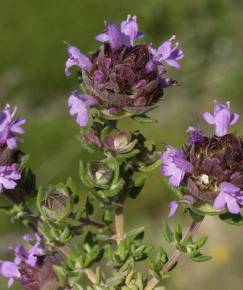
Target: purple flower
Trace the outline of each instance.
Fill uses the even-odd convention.
[[[9,288],[13,285],[14,281],[15,278],[20,279],[21,277],[21,275],[17,265],[13,262],[5,261],[0,261],[0,275],[1,275],[9,279],[8,282],[8,288]]]
[[[188,127],[187,131],[190,135],[190,138],[189,136],[188,141],[192,144],[199,143],[203,143],[204,139],[204,133],[202,131],[195,128],[191,126],[189,127]]]
[[[127,20],[121,22],[121,30],[122,34],[126,36],[127,40],[125,41],[131,46],[133,46],[136,39],[143,37],[143,33],[138,31],[137,17],[135,16],[128,15]]]
[[[163,163],[161,166],[161,171],[164,176],[169,176],[169,183],[174,186],[178,187],[183,179],[185,175],[185,173],[190,172],[192,171],[192,167],[191,163],[186,160],[185,159],[185,155],[183,151],[184,150],[173,148],[175,147],[169,146],[168,146],[166,151],[165,152],[161,154],[161,159]]]
[[[67,48],[68,54],[69,52],[69,57],[67,61],[66,62],[65,69],[65,73],[67,77],[70,77],[72,74],[69,70],[71,67],[75,65],[82,69],[87,69],[92,65],[91,62],[88,57],[81,53],[79,49],[74,46],[69,45]]]
[[[169,211],[168,218],[173,217],[176,213],[179,207],[179,203],[175,201],[171,201],[169,204],[169,209],[170,209]]]
[[[129,16],[127,18],[124,22],[123,20],[120,26],[116,24],[112,23],[109,23],[106,27],[106,29],[104,33],[98,34],[95,39],[101,42],[108,42],[113,49],[117,49],[121,47],[122,45],[129,46],[133,46],[135,40],[142,37],[143,33],[139,32],[138,29],[137,19],[136,16],[127,15]]]
[[[174,67],[178,69],[180,68],[180,64],[177,62],[180,60],[184,57],[184,53],[183,50],[178,48],[180,43],[176,42],[174,46],[173,45],[176,38],[174,34],[170,39],[166,41],[161,45],[160,45],[158,49],[153,49],[155,48],[150,47],[150,51],[152,56],[152,58],[148,63],[146,67],[148,71],[152,71],[157,65],[161,74],[165,72],[164,65],[165,64]]]
[[[69,111],[72,116],[77,115],[76,122],[81,126],[86,126],[88,122],[88,107],[93,105],[96,104],[96,101],[92,96],[84,94],[79,94],[78,91],[74,91],[70,97],[69,96],[68,105],[70,107],[70,111]]]
[[[239,115],[230,111],[230,102],[226,102],[226,104],[220,104],[215,101],[214,111],[213,116],[211,113],[207,112],[204,113],[203,116],[206,122],[212,125],[215,125],[215,135],[218,136],[223,136],[227,134],[227,131],[229,126],[234,124],[238,121],[239,117]]]
[[[227,208],[230,213],[235,214],[239,214],[240,212],[240,206],[243,205],[243,191],[238,187],[230,183],[226,182],[222,182],[220,185],[220,192],[218,196],[216,198],[213,205],[215,209],[222,210],[226,208]]]
[[[29,236],[31,235],[28,235],[24,236],[24,240],[28,241],[29,242],[34,242],[34,245],[29,248],[28,250],[21,244],[16,247],[14,251],[15,253],[15,257],[14,262],[6,261],[0,261],[0,274],[5,277],[9,279],[8,282],[8,288],[9,288],[13,285],[15,277],[17,279],[21,279],[21,273],[20,271],[21,267],[21,263],[27,264],[31,267],[35,267],[37,262],[37,257],[39,256],[43,256],[45,253],[43,249],[42,249],[40,245],[41,241],[40,236],[36,234],[34,239]]]
[[[30,267],[35,267],[35,266],[37,262],[37,257],[39,256],[43,256],[45,253],[40,244],[41,244],[41,240],[39,236],[40,235],[35,234],[35,239],[31,238],[31,236],[24,236],[23,239],[29,242],[35,242],[33,246],[31,246],[27,251],[25,248],[22,244],[18,245],[15,249],[15,262],[17,265],[21,263],[21,262],[25,262],[26,264],[32,266]]]
[[[22,126],[26,121],[27,120],[20,118],[15,119],[17,120],[13,120],[14,117],[17,110],[17,107],[14,108],[13,112],[10,111],[10,105],[6,104],[4,109],[3,110],[0,114],[0,146],[4,147],[3,146],[7,145],[10,150],[17,148],[17,142],[22,140],[17,137],[16,138],[16,134],[23,134],[24,132],[24,128],[23,130]]]
[[[0,166],[0,191],[2,191],[4,189],[13,189],[15,188],[17,184],[16,181],[21,179],[21,175],[18,168],[16,164],[12,164],[11,166]]]

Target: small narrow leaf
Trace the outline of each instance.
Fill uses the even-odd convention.
[[[163,228],[162,229],[164,238],[167,242],[171,242],[170,243],[174,241],[174,237],[172,232],[170,228],[166,222],[163,224]]]
[[[205,255],[201,254],[196,255],[198,256],[191,257],[192,260],[196,262],[203,262],[211,260],[213,258],[210,256]]]
[[[209,237],[205,236],[201,238],[193,244],[195,245],[195,246],[200,249],[201,248],[205,245],[208,239],[208,238]]]

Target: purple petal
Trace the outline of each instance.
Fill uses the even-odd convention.
[[[227,206],[227,207],[230,213],[235,214],[239,214],[240,212],[240,208],[237,202],[236,198],[233,197],[229,195],[228,194],[226,198]]]
[[[176,187],[180,187],[179,186],[184,177],[185,174],[186,173],[181,170],[175,170],[173,175],[169,178],[169,184]]]
[[[118,25],[111,23],[112,24],[108,24],[107,28],[107,32],[109,36],[109,42],[112,48],[116,49],[121,47],[122,41],[122,36],[120,28]]]
[[[228,182],[222,182],[220,185],[221,192],[222,191],[226,193],[231,194],[232,194],[236,193],[240,191],[240,188]]]
[[[102,34],[98,34],[95,38],[97,41],[104,42],[108,42],[109,40],[109,35],[106,33],[100,33]]]
[[[7,278],[20,278],[20,276],[21,276],[17,266],[15,263],[7,261],[4,261],[0,263],[0,274]]]
[[[213,206],[215,209],[220,210],[225,209],[226,205],[226,194],[223,192],[219,193],[219,194],[214,201]]]
[[[234,125],[238,120],[240,116],[238,116],[240,115],[236,113],[232,113],[231,116],[230,121],[230,125]]]
[[[19,119],[18,119],[14,122],[13,123],[11,126],[11,131],[15,133],[23,134],[25,132],[23,128],[21,126],[25,124],[26,123],[26,119],[21,118]]]
[[[223,136],[227,134],[228,128],[230,124],[231,116],[231,114],[229,110],[225,109],[223,109],[215,115],[214,120],[215,118],[215,134],[218,136]]]
[[[160,55],[163,59],[167,59],[170,55],[172,51],[172,44],[170,40],[167,40],[169,41],[165,41],[162,45],[159,46],[158,50],[157,50]]]
[[[205,112],[203,115],[203,117],[207,123],[211,124],[215,124],[215,122],[214,118],[212,114],[208,112]]]
[[[179,63],[175,60],[171,59],[168,59],[165,61],[169,66],[174,67],[178,69],[181,67]]]
[[[9,278],[11,279],[8,279],[8,285],[7,283],[9,289],[10,288],[11,288],[14,283],[14,279],[13,278]]]
[[[170,209],[169,211],[168,218],[173,217],[176,213],[179,207],[179,203],[175,201],[171,201],[169,204],[169,209]]]
[[[138,36],[138,28],[136,16],[134,16],[128,15],[127,20],[123,21],[121,24],[121,31],[124,35],[128,37],[129,43],[127,43],[133,47],[134,41]]]

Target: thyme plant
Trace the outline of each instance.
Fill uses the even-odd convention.
[[[229,102],[225,104],[215,103],[213,114],[206,112],[203,116],[207,123],[215,126],[215,132],[210,136],[206,136],[203,131],[193,127],[188,128],[189,137],[182,149],[169,146],[162,152],[138,130],[132,131],[120,129],[120,120],[131,119],[154,126],[154,121],[146,114],[158,105],[168,87],[176,85],[176,81],[167,75],[167,66],[178,68],[184,55],[174,35],[157,48],[140,41],[144,34],[138,30],[136,16],[130,16],[120,24],[107,23],[104,32],[95,37],[102,44],[96,52],[85,55],[75,46],[67,45],[68,57],[65,67],[66,76],[71,77],[75,65],[79,87],[69,96],[68,105],[70,114],[75,117],[80,130],[79,138],[81,146],[91,154],[93,159],[87,163],[80,159],[79,168],[80,183],[76,184],[70,176],[64,183],[43,187],[37,187],[34,173],[27,166],[27,155],[18,148],[25,119],[15,118],[16,108],[12,111],[7,104],[0,115],[0,188],[2,196],[9,204],[1,209],[11,216],[13,221],[20,220],[33,231],[23,236],[23,243],[13,248],[13,261],[0,261],[0,273],[8,279],[7,285],[10,289],[15,279],[19,280],[24,290],[53,290],[57,289],[88,290],[141,290],[164,289],[164,280],[177,265],[182,254],[195,262],[208,261],[211,257],[202,253],[201,249],[207,241],[207,236],[196,240],[194,235],[206,215],[214,215],[227,223],[241,225],[243,221],[240,211],[243,201],[243,140],[235,133],[228,133],[228,127],[237,122],[239,115],[231,112]],[[178,199],[169,203],[169,217],[174,216],[179,206],[184,207],[184,214],[191,216],[191,223],[186,231],[179,223],[173,230],[165,220],[161,228],[164,239],[175,248],[174,254],[169,255],[164,247],[144,243],[145,227],[140,227],[127,232],[124,223],[124,217],[126,206],[130,199],[138,199],[150,172],[160,169],[163,176],[168,177],[168,183],[177,194]],[[139,271],[138,263],[143,265],[143,271]],[[81,185],[87,189],[81,189]]]

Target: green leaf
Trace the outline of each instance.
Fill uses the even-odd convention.
[[[167,242],[171,242],[170,243],[174,241],[174,238],[173,233],[170,228],[168,224],[165,222],[163,225],[162,230],[164,238]]]
[[[64,287],[65,285],[66,274],[66,270],[62,268],[63,267],[56,265],[51,266],[53,267],[53,270],[57,276],[61,287]]]
[[[23,169],[26,165],[28,162],[30,158],[30,155],[29,154],[25,154],[21,156],[20,163],[20,168]]]
[[[174,232],[174,237],[177,242],[180,242],[182,238],[182,229],[180,224],[177,224]]]
[[[139,228],[132,230],[128,232],[127,232],[126,236],[131,239],[135,240],[139,240],[141,241],[143,239],[144,235],[145,227],[139,227]]]
[[[178,243],[176,243],[175,247],[177,247],[175,248],[181,252],[186,253],[187,252],[187,248],[182,244]]]
[[[210,256],[205,255],[201,254],[196,255],[198,256],[191,257],[192,260],[196,262],[203,262],[211,260],[213,258]]]
[[[143,172],[148,173],[154,170],[160,166],[161,164],[161,160],[159,159],[157,160],[153,163],[150,165],[145,167],[145,166],[140,167],[139,170]]]
[[[149,124],[153,123],[157,123],[157,120],[154,119],[146,115],[137,115],[133,117],[132,118],[136,121],[142,123],[149,123]]]
[[[73,177],[68,177],[68,178],[65,185],[66,185],[66,187],[70,189],[72,193],[73,193],[77,194],[78,192],[77,187],[73,179],[71,178]]]
[[[132,151],[128,153],[124,153],[117,156],[118,163],[119,161],[120,163],[127,159],[131,158],[140,153],[140,150],[136,149],[132,150]]]
[[[143,186],[146,180],[147,175],[144,173],[140,173],[142,172],[138,173],[132,178],[134,179],[134,183],[135,187],[138,187]]]
[[[219,215],[219,218],[226,223],[233,225],[237,225],[239,226],[243,225],[243,216],[240,214],[233,214],[229,213],[226,213]]]
[[[87,171],[85,165],[81,160],[80,162],[80,170],[79,168],[80,177],[81,181],[84,185],[85,186],[89,188],[91,188],[95,186],[86,178],[87,174]]]
[[[194,243],[195,246],[199,249],[203,247],[206,243],[208,239],[208,237],[207,236],[203,236],[203,237],[199,239],[199,240]]]

